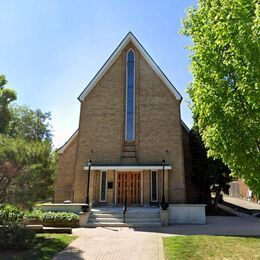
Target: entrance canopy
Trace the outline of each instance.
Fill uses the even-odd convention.
[[[124,170],[128,171],[147,170],[162,170],[163,168],[163,166],[159,164],[151,165],[153,164],[141,165],[97,165],[93,164],[91,167],[91,170],[113,170],[124,171]],[[171,165],[167,164],[164,166],[165,170],[169,170],[172,168]],[[88,165],[84,166],[84,170],[88,170]]]

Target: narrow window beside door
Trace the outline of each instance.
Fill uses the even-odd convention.
[[[157,171],[152,171],[151,174],[151,202],[157,202],[158,200],[158,190],[157,175]]]
[[[107,179],[107,175],[106,171],[101,171],[100,180],[100,202],[106,202],[106,193]]]

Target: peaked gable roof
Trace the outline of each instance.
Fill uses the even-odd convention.
[[[142,55],[143,57],[153,69],[155,72],[165,84],[176,98],[176,99],[181,101],[182,100],[182,96],[180,94],[170,81],[155,62],[152,58],[144,48],[133,34],[132,32],[129,32],[121,42],[109,58],[97,73],[87,86],[82,92],[79,97],[78,96],[79,101],[84,101],[86,97],[95,86],[96,84],[102,77],[121,53],[125,46],[131,41],[134,45],[139,51]]]
[[[66,143],[56,150],[58,152],[56,153],[62,154],[72,142],[76,137],[78,134],[78,128],[68,140]]]

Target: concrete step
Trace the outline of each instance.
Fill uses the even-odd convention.
[[[160,217],[160,214],[158,213],[143,213],[127,212],[126,215],[126,217],[132,218],[130,217],[139,218],[155,218]],[[123,213],[110,213],[95,213],[93,214],[92,212],[91,217],[108,218],[119,218],[123,216]]]
[[[89,218],[89,222],[123,222],[123,218],[121,215],[121,218],[116,218],[110,217],[111,218],[98,217],[100,218],[91,217]]]
[[[155,226],[161,226],[160,213],[160,209],[155,207],[156,208],[129,207],[126,213],[126,218],[124,223],[123,207],[118,207],[116,208],[100,208],[92,209],[91,215],[89,221],[86,225],[88,227],[132,227]]]
[[[125,221],[128,223],[136,223],[140,222],[145,223],[160,223],[160,218],[127,218],[127,216]],[[110,222],[108,223],[117,222],[123,222],[123,217],[121,218],[92,218],[92,216],[89,220],[89,223],[98,222]]]
[[[121,222],[90,222],[86,224],[86,227],[129,227],[129,225],[125,223]]]
[[[112,214],[102,213],[94,213],[96,214],[91,214],[90,218],[91,217],[98,217],[102,218],[101,217],[105,218],[109,218],[111,217],[115,218],[119,218],[123,216],[123,213],[118,214],[110,213]]]
[[[161,223],[144,223],[140,222],[136,223],[132,223],[114,222],[110,222],[112,223],[106,222],[93,222],[91,223],[87,223],[85,227],[156,227],[154,226],[159,227],[161,226]]]
[[[145,223],[161,223],[160,218],[126,218],[126,223],[140,223],[138,222]]]

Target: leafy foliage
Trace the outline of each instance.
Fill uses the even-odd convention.
[[[25,211],[13,205],[9,204],[5,204],[0,207],[0,226],[1,224],[0,231],[0,249],[23,249],[27,247],[28,246],[28,242],[32,240],[34,237],[34,232],[25,228],[24,227],[22,223],[24,215],[25,215]]]
[[[56,155],[52,151],[52,140],[51,127],[49,122],[51,118],[50,113],[44,113],[39,109],[33,110],[26,106],[10,106],[10,103],[16,99],[16,93],[12,90],[3,87],[7,82],[5,77],[0,75],[0,204],[9,201],[24,206],[30,207],[35,201],[51,197],[53,188],[56,159]]]
[[[80,219],[78,218],[80,217],[76,214],[68,212],[44,212],[40,210],[34,210],[25,214],[25,218],[30,219],[34,219],[43,221],[48,222],[68,222],[76,220]]]
[[[20,137],[18,138],[23,138],[30,141],[42,141],[46,140],[51,141],[52,137],[50,124],[51,116],[50,112],[44,113],[39,109],[33,110],[26,106],[19,106],[11,106],[10,110],[11,114],[11,119],[9,123],[8,136],[15,138]]]
[[[7,84],[7,81],[4,75],[0,75],[0,133],[6,133],[8,126],[9,123],[11,119],[11,114],[9,108],[9,104],[15,100],[17,99],[16,92],[13,90],[8,88],[4,88],[4,85]]]
[[[30,207],[35,201],[48,198],[52,195],[56,160],[55,154],[51,150],[51,144],[47,141],[28,141],[18,138],[15,139],[0,135],[0,202],[2,203],[8,201],[21,205]]]
[[[20,220],[23,219],[24,215],[25,214],[23,210],[13,205],[9,204],[5,204],[0,207],[0,224],[2,224],[6,222],[15,222]]]
[[[208,155],[220,159],[227,164],[234,174],[243,178],[254,192],[260,194],[260,112],[259,103],[260,92],[259,88],[260,78],[260,50],[259,46],[260,12],[259,1],[253,0],[214,0],[210,1],[198,0],[198,9],[190,8],[187,12],[187,18],[183,20],[183,28],[182,33],[192,37],[193,45],[189,47],[191,51],[191,69],[194,79],[188,90],[192,103],[192,108],[195,121],[200,131],[203,140],[208,150]]]
[[[0,249],[23,249],[27,247],[28,247],[29,240],[30,241],[34,238],[35,234],[32,230],[27,229],[21,226],[19,223],[15,222],[11,222],[6,225],[0,228]]]
[[[31,211],[27,211],[24,216],[26,220],[27,219],[31,219],[40,220],[41,218],[42,212],[43,214],[42,210],[36,209],[35,209]]]
[[[40,217],[40,220],[48,222],[69,222],[74,220],[78,220],[79,218],[79,216],[73,213],[65,212],[43,212]]]
[[[199,203],[206,203],[210,209],[215,209],[220,198],[221,192],[228,193],[229,186],[229,182],[231,181],[230,171],[228,167],[224,165],[222,161],[217,159],[209,158],[207,156],[207,151],[203,143],[199,134],[193,129],[190,132],[190,149],[192,156],[192,168],[194,175],[192,178],[193,183],[199,188],[200,194]],[[212,199],[212,193],[215,193],[215,197]]]

